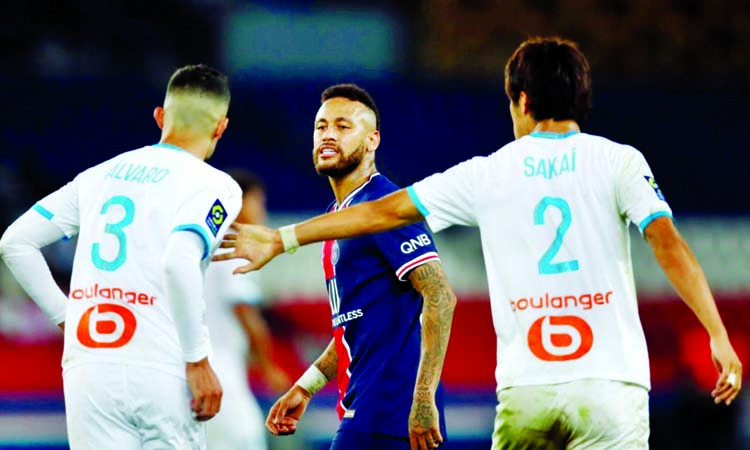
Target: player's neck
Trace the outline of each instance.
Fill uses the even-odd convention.
[[[169,144],[180,148],[195,156],[201,160],[205,160],[209,149],[209,143],[205,142],[204,140],[191,137],[184,137],[173,134],[163,134],[160,143]]]
[[[330,183],[336,198],[337,203],[339,204],[352,192],[357,188],[369,180],[371,176],[378,172],[374,164],[362,164],[349,174],[339,178],[329,177]]]
[[[556,121],[552,119],[546,119],[536,123],[531,132],[541,132],[565,134],[571,132],[580,132],[580,128],[577,122],[573,120]]]

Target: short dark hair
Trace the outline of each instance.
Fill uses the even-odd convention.
[[[552,119],[557,121],[573,119],[579,124],[584,121],[592,105],[592,94],[589,64],[585,57],[574,42],[555,37],[544,38],[536,37],[527,40],[518,47],[507,63],[505,70],[505,87],[508,97],[514,104],[518,102],[521,91],[525,92],[529,101],[529,109],[534,120]]]
[[[251,171],[240,167],[236,167],[223,170],[234,179],[240,187],[244,195],[254,190],[259,190],[265,193],[265,185],[261,178],[258,175]]]
[[[228,103],[230,99],[230,95],[229,84],[227,76],[213,68],[203,64],[185,66],[179,69],[171,76],[167,88],[167,94],[182,92],[206,94]]]
[[[348,83],[329,86],[321,95],[321,104],[332,98],[345,98],[349,100],[358,102],[363,104],[374,112],[376,120],[376,130],[380,131],[380,113],[371,95],[365,90],[355,84]]]

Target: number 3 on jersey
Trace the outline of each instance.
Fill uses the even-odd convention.
[[[92,244],[91,255],[94,266],[102,270],[109,271],[117,270],[125,262],[127,255],[127,238],[123,229],[132,223],[134,217],[135,209],[133,201],[129,198],[125,196],[114,196],[103,204],[100,214],[105,216],[111,209],[114,210],[120,208],[124,211],[124,215],[119,221],[112,223],[107,223],[104,232],[114,235],[117,239],[118,243],[117,253],[114,259],[110,260],[105,260],[101,255],[99,242]]]
[[[534,221],[535,225],[543,225],[545,221],[544,214],[546,210],[550,206],[560,210],[562,216],[562,220],[556,231],[556,235],[550,246],[539,261],[538,266],[539,273],[543,275],[556,274],[571,271],[575,271],[579,270],[579,265],[578,260],[572,260],[553,263],[552,261],[561,248],[563,242],[563,238],[570,226],[572,219],[571,212],[568,204],[563,198],[547,197],[543,197],[534,210]]]

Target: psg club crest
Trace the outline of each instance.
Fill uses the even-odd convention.
[[[331,261],[333,265],[336,265],[339,259],[340,253],[340,251],[338,241],[334,241],[331,251]]]

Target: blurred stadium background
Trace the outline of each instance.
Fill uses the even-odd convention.
[[[593,67],[595,105],[583,130],[633,145],[646,155],[685,235],[705,267],[734,344],[747,367],[750,356],[750,203],[747,185],[750,157],[746,140],[750,88],[750,3],[744,0],[417,0],[406,1],[290,0],[247,2],[236,0],[31,0],[0,3],[0,231],[38,199],[72,178],[79,171],[123,151],[158,141],[159,135],[150,113],[161,102],[167,78],[176,67],[203,61],[230,74],[233,92],[230,126],[212,163],[220,168],[243,165],[259,173],[267,183],[272,225],[320,214],[332,198],[326,179],[316,176],[311,163],[311,130],[321,90],[335,82],[355,82],[371,91],[382,112],[382,143],[377,160],[380,170],[402,186],[475,155],[488,155],[513,137],[502,80],[504,63],[521,40],[536,34],[558,34],[577,41]],[[633,254],[642,318],[649,343],[653,384],[651,396],[651,449],[750,449],[750,396],[747,389],[731,407],[714,406],[708,394],[715,379],[706,337],[689,311],[673,294],[641,239],[634,234]],[[60,370],[61,337],[18,288],[4,267],[0,269],[0,449],[66,449]],[[436,236],[442,257],[460,300],[443,378],[449,401],[447,418],[451,449],[488,449],[494,411],[494,341],[478,236],[474,230],[454,229]],[[330,324],[317,246],[310,246],[293,257],[283,256],[264,269],[265,313],[273,327],[276,358],[295,379],[329,341]],[[331,385],[316,397],[297,437],[270,439],[274,449],[324,449],[335,431],[334,392]],[[66,287],[74,241],[49,247],[47,253],[62,287]],[[248,378],[266,408],[275,397],[251,369]]]

